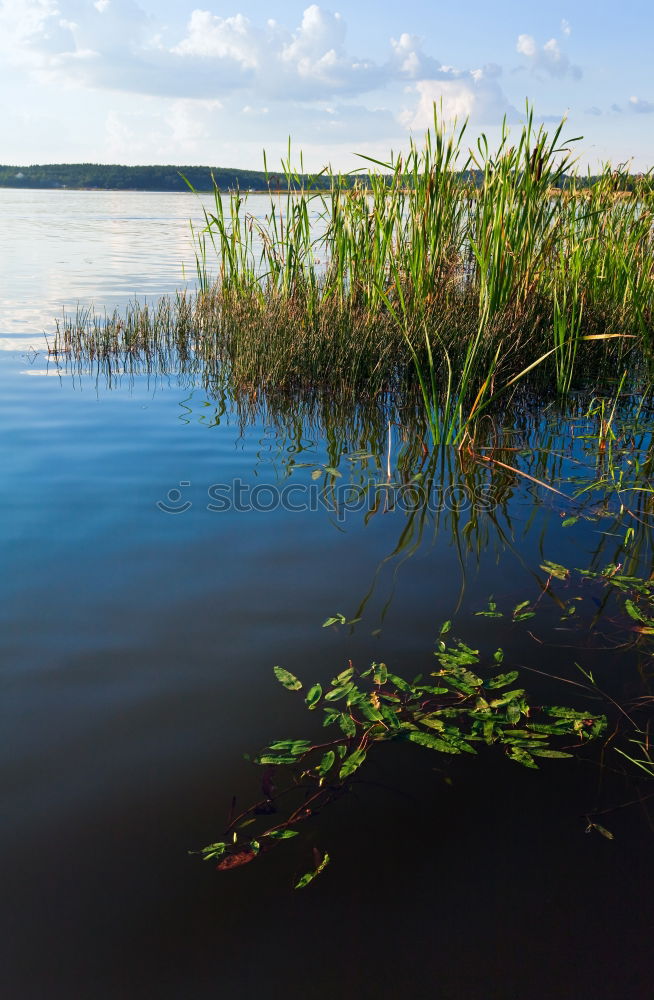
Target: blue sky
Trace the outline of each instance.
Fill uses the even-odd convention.
[[[567,136],[583,135],[579,148],[581,166],[629,160],[637,171],[654,165],[654,5],[650,2],[551,2],[533,10],[513,0],[418,3],[414,0],[368,7],[348,2],[325,5],[255,0],[176,0],[0,0],[0,113],[3,126],[0,162],[20,164],[40,162],[202,163],[260,168],[264,146],[274,161],[284,151],[289,133],[310,170],[328,163],[345,170],[357,165],[356,152],[384,158],[390,149],[399,150],[428,125],[433,101],[441,102],[445,117],[469,118],[470,141],[481,129],[495,139],[504,116],[517,126],[528,98],[545,124],[568,115]]]

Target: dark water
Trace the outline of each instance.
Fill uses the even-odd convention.
[[[456,634],[486,655],[503,645],[507,661],[583,681],[575,662],[592,671],[614,697],[639,694],[638,654],[617,648],[628,637],[615,605],[599,611],[597,591],[554,584],[559,600],[582,596],[575,622],[562,621],[559,604],[541,591],[543,558],[573,566],[602,565],[619,557],[625,529],[591,497],[579,523],[562,529],[571,504],[527,479],[505,474],[495,509],[478,514],[429,513],[419,528],[400,507],[366,511],[300,510],[207,510],[212,486],[302,487],[363,482],[404,481],[416,469],[407,428],[393,415],[389,462],[385,424],[256,411],[243,424],[232,404],[222,407],[200,385],[140,376],[108,384],[98,373],[73,378],[16,336],[0,359],[2,734],[2,994],[12,998],[195,998],[234,997],[645,998],[652,993],[652,832],[640,807],[620,808],[600,817],[616,840],[585,833],[586,814],[623,804],[636,793],[618,775],[599,770],[594,753],[527,771],[491,751],[469,760],[446,760],[415,747],[382,748],[352,792],[306,826],[297,839],[238,871],[221,873],[187,853],[221,837],[233,794],[242,808],[258,795],[258,770],[242,758],[274,738],[308,734],[303,705],[274,681],[271,666],[280,663],[308,681],[327,679],[351,658],[360,668],[381,658],[405,675],[429,670],[438,625],[452,617]],[[583,431],[582,407],[518,426],[515,462],[566,491],[594,474],[582,440],[570,447],[571,428]],[[521,600],[539,601],[537,617],[522,625],[477,616],[490,595],[508,612]],[[310,867],[313,847],[329,851],[333,863],[307,891],[292,892],[293,878]],[[552,702],[570,701],[576,694],[534,674],[522,682]],[[324,618],[337,612],[362,618],[353,628],[321,629]],[[570,456],[540,468],[531,445]],[[457,464],[450,455],[436,471],[437,483],[450,485]],[[648,530],[642,529],[641,570],[651,559]],[[487,471],[473,461],[472,484],[488,483]],[[343,480],[312,472],[337,463]],[[277,494],[260,490],[258,505],[266,508]]]
[[[617,840],[585,835],[583,813],[620,801],[619,787],[602,793],[593,761],[545,761],[540,773],[527,772],[497,755],[451,764],[404,747],[371,765],[370,782],[327,812],[293,844],[238,872],[217,873],[187,852],[220,837],[233,793],[243,805],[257,793],[255,769],[241,758],[274,737],[305,734],[303,708],[272,679],[271,666],[279,662],[309,680],[324,679],[350,657],[359,665],[381,657],[406,674],[428,667],[437,623],[454,615],[457,633],[486,652],[502,643],[512,661],[569,674],[575,658],[615,680],[626,659],[599,651],[581,627],[556,635],[560,616],[545,606],[532,631],[475,616],[492,591],[503,608],[538,595],[532,572],[543,557],[587,566],[604,528],[601,520],[561,529],[562,502],[527,482],[515,484],[496,525],[487,519],[481,549],[457,553],[448,519],[434,532],[434,518],[413,556],[390,558],[408,521],[402,510],[338,520],[330,511],[209,511],[208,487],[219,483],[284,484],[291,461],[308,463],[291,474],[307,486],[314,466],[329,462],[325,443],[311,427],[298,444],[271,423],[240,427],[234,413],[215,423],[215,407],[202,391],[137,378],[108,390],[101,379],[28,376],[47,369],[47,359],[6,352],[2,366],[3,711],[5,982],[10,997],[92,997],[334,996],[499,997],[648,996],[651,971],[651,831],[629,808],[606,819]],[[294,875],[307,867],[315,844],[334,857],[330,869],[304,893],[289,890]],[[373,590],[355,629],[322,630],[321,621],[336,610],[352,615]],[[180,483],[189,511],[168,515],[155,505]]]

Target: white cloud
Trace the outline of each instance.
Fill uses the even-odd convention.
[[[542,71],[553,77],[564,77],[569,76],[575,79],[580,79],[583,74],[579,67],[572,64],[569,58],[562,50],[559,41],[555,38],[551,38],[543,45],[539,47],[534,37],[528,34],[519,34],[516,45],[516,51],[526,58],[529,68],[536,73]],[[563,34],[570,35],[570,29],[566,22],[562,22],[567,28],[563,26]]]
[[[392,53],[390,63],[391,67],[399,76],[411,79],[430,78],[436,77],[442,68],[438,61],[426,55],[422,50],[422,39],[415,35],[404,33],[397,39],[391,38],[391,45]]]
[[[121,90],[136,93],[185,97],[219,96],[234,90],[249,88],[266,97],[314,100],[334,95],[355,95],[378,87],[403,75],[393,48],[385,64],[351,54],[346,47],[346,25],[342,16],[313,4],[305,9],[299,26],[290,31],[271,19],[260,27],[239,12],[225,18],[203,9],[193,9],[181,38],[166,41],[151,17],[133,0],[85,0],[0,0],[0,54],[12,63],[39,73],[42,80]],[[424,70],[429,60],[414,49],[403,56]],[[94,64],[79,68],[80,54],[94,53]]]
[[[569,37],[572,32],[571,25],[564,17],[561,21],[561,31],[564,36]]]
[[[516,49],[519,53],[531,58],[535,56],[537,52],[537,48],[535,40],[532,35],[522,34],[518,36]]]
[[[634,96],[629,97],[629,109],[637,113],[646,114],[654,113],[654,102]]]
[[[491,65],[489,72],[478,70],[459,73],[452,70],[450,78],[419,81],[413,89],[420,95],[417,105],[413,110],[404,112],[401,119],[405,126],[413,130],[420,130],[433,126],[434,103],[439,114],[447,121],[469,119],[472,125],[498,124],[506,114],[508,121],[515,121],[518,117],[516,110],[510,105],[497,80],[497,67]]]
[[[220,60],[232,60],[245,69],[254,69],[257,65],[259,44],[250,21],[240,13],[232,17],[224,18],[214,15],[210,12],[196,9],[192,13],[188,24],[186,37],[171,49],[172,53],[184,56]]]

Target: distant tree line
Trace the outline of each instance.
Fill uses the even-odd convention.
[[[38,189],[124,190],[172,192],[189,190],[185,177],[195,190],[204,192],[213,190],[214,180],[220,190],[264,191],[287,187],[287,179],[283,173],[257,171],[204,166],[180,166],[170,165],[128,166],[84,163],[80,164],[53,164],[22,166],[0,166],[0,187]],[[319,189],[328,189],[331,182],[329,175],[310,176],[305,174],[297,176],[293,182],[294,186],[307,185]],[[640,176],[620,171],[615,174],[616,191],[633,191]],[[478,171],[466,171],[462,178],[479,184],[484,176]],[[598,179],[594,176],[576,177],[576,187],[590,186]],[[564,190],[570,186],[570,178],[562,174],[557,185]],[[355,175],[358,182],[367,184],[367,175]],[[345,184],[354,184],[355,176],[345,179]]]
[[[220,189],[225,191],[239,188],[243,190],[267,191],[269,187],[286,187],[287,183],[283,174],[272,172],[267,176],[263,171],[256,171],[204,166],[177,166],[173,165],[127,166],[83,163],[79,164],[54,164],[23,166],[0,166],[0,187],[23,188],[65,188],[89,190],[127,190],[172,192],[189,190],[184,178],[198,191],[213,191],[213,178]],[[313,179],[313,187],[329,188],[329,177],[323,176]],[[306,175],[302,180],[307,181]]]

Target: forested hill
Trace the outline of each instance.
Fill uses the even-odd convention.
[[[209,191],[213,189],[212,174],[219,189],[267,190],[269,181],[273,187],[286,186],[284,177],[271,172],[268,180],[264,172],[204,166],[130,166],[90,164],[55,164],[23,166],[0,166],[0,187],[23,188],[61,188],[103,190],[170,191],[189,191],[182,175],[199,191]],[[315,186],[329,187],[328,178],[320,177]]]
[[[160,165],[141,166],[86,164],[54,164],[23,166],[0,166],[0,187],[17,188],[156,191],[184,192],[189,190],[184,178],[198,191],[211,191],[213,187],[212,176],[221,191],[238,190],[268,191],[269,187],[285,189],[288,182],[283,174],[270,172],[268,178],[264,172],[220,167]],[[621,173],[615,176],[615,191],[630,191],[634,189],[639,176]],[[327,174],[311,178],[311,187],[324,189],[329,188],[331,180]],[[480,184],[484,176],[478,171],[465,171],[461,178]],[[576,178],[577,187],[585,187],[594,183],[598,178],[588,176]],[[559,187],[567,188],[571,180],[564,175],[559,178]],[[297,179],[306,184],[309,178],[305,175]],[[370,180],[364,175],[358,175],[359,182]],[[355,178],[349,177],[344,183],[353,183]]]

